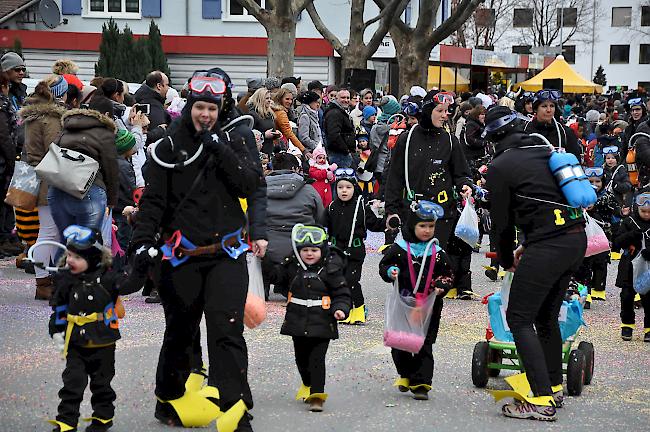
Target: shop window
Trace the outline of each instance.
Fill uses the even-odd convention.
[[[119,18],[140,18],[141,6],[141,0],[86,0],[86,6],[82,9],[86,11],[84,16],[89,17],[99,17],[104,18],[108,17]]]
[[[611,27],[630,27],[632,20],[632,7],[612,7],[612,14]]]
[[[530,49],[533,47],[530,45],[515,45],[517,46],[512,46],[512,54],[530,55],[531,53]]]
[[[629,64],[630,45],[610,45],[610,64]]]
[[[639,59],[639,64],[650,64],[650,44],[641,44],[640,46]]]
[[[557,26],[570,27],[577,27],[577,8],[556,8],[557,22]]]
[[[575,64],[575,48],[577,48],[573,45],[563,45],[562,49],[563,49],[562,53],[564,57],[566,62],[570,64]]]
[[[641,26],[650,26],[650,6],[642,6],[641,9]]]
[[[475,22],[478,27],[486,27],[491,28],[495,27],[496,20],[495,13],[495,9],[490,9],[483,8],[475,10]]]
[[[225,20],[250,21],[255,21],[254,16],[250,14],[246,8],[244,8],[238,0],[226,0],[226,11],[224,18]],[[262,8],[267,8],[267,0],[253,0]]]
[[[518,28],[528,28],[533,26],[533,8],[515,8],[513,16],[513,27]]]

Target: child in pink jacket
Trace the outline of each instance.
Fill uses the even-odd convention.
[[[337,164],[328,164],[325,150],[323,146],[317,146],[312,153],[312,157],[309,162],[310,166],[309,171],[309,176],[315,180],[312,185],[321,197],[325,209],[332,201],[332,192],[331,185],[334,180],[334,172],[337,168]]]

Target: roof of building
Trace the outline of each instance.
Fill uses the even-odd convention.
[[[34,3],[34,0],[2,0],[0,3],[0,18],[3,18],[9,14],[17,9],[26,5],[29,3]]]

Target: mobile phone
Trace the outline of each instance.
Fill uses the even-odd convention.
[[[149,115],[150,113],[150,104],[136,104],[132,106],[134,107],[136,113],[142,112],[143,113],[146,115]]]
[[[275,131],[272,131],[273,135],[277,137],[281,136],[283,134],[279,131],[277,130],[273,130]]]

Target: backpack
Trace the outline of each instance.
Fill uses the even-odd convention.
[[[392,121],[389,120],[390,124],[390,128],[388,134],[388,139],[387,146],[389,150],[392,150],[395,146],[399,137],[406,129],[406,119],[403,115],[397,114],[391,117]]]
[[[628,149],[625,162],[627,168],[630,181],[634,187],[639,187],[638,170],[636,163],[636,149],[633,143],[637,137],[644,136],[650,140],[650,135],[642,132],[639,132],[632,135],[629,140]]]

